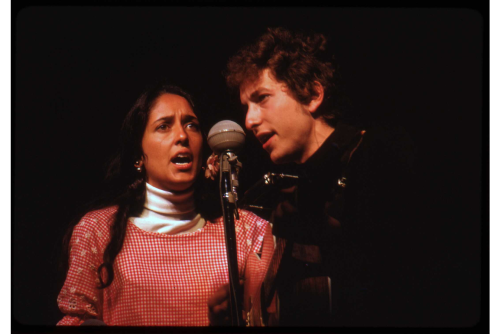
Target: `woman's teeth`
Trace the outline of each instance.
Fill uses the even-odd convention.
[[[172,160],[174,164],[179,165],[185,165],[190,163],[191,161],[191,159],[189,155],[187,155],[181,154],[177,156]]]

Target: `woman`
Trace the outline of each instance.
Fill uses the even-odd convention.
[[[58,298],[59,309],[66,315],[57,325],[80,325],[90,319],[98,319],[109,325],[132,326],[209,326],[209,313],[208,300],[222,302],[228,275],[222,218],[206,221],[195,204],[195,184],[201,169],[203,139],[191,97],[178,87],[161,84],[144,92],[127,115],[122,127],[121,150],[110,166],[111,190],[96,208],[86,214],[73,229],[69,246],[69,267],[66,280]],[[268,222],[249,212],[241,211],[240,220],[236,222],[239,270],[242,276],[249,255],[260,250]],[[245,270],[253,271],[254,277],[262,277],[265,270],[263,262]],[[216,306],[217,311],[224,307]]]

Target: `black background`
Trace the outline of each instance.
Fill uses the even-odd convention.
[[[205,131],[221,119],[230,119],[244,123],[237,96],[230,93],[221,74],[229,57],[241,46],[254,40],[269,26],[284,26],[292,29],[313,30],[326,34],[340,67],[343,88],[352,101],[352,111],[367,122],[390,119],[404,126],[411,136],[417,149],[416,171],[419,183],[425,190],[418,203],[421,209],[421,257],[426,269],[422,282],[425,302],[416,318],[422,327],[467,327],[476,325],[486,317],[487,261],[488,251],[485,247],[488,228],[486,211],[480,211],[487,198],[484,180],[487,175],[485,127],[488,115],[486,94],[488,74],[487,13],[463,8],[320,8],[124,7],[30,7],[13,13],[13,125],[12,314],[15,321],[25,325],[54,325],[62,316],[55,301],[64,279],[58,268],[62,236],[78,209],[95,194],[104,177],[104,164],[117,147],[120,122],[146,84],[163,77],[183,87],[194,95]],[[267,155],[253,137],[247,136],[241,191],[253,183],[271,166]]]

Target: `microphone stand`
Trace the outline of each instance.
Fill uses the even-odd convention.
[[[244,326],[242,315],[242,290],[239,281],[236,235],[235,231],[234,216],[239,220],[237,205],[237,193],[238,181],[237,177],[241,163],[237,161],[237,156],[233,153],[229,151],[221,152],[220,159],[220,191],[223,213],[227,254],[229,276],[230,298],[229,307],[233,326]]]

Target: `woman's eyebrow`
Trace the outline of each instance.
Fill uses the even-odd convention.
[[[169,115],[171,116],[166,116],[159,118],[152,123],[154,124],[160,122],[165,122],[170,123],[174,121],[175,117],[175,115]],[[187,114],[189,115],[182,115],[182,119],[181,117],[182,122],[188,122],[194,120],[198,121],[198,119],[196,116]]]
[[[187,114],[188,115],[184,115],[183,114],[182,119],[184,122],[188,122],[194,120],[198,121],[198,118],[196,116]]]
[[[174,116],[172,115],[170,116],[165,116],[158,119],[153,122],[153,124],[160,122],[166,121],[167,122],[172,122],[174,118]]]

